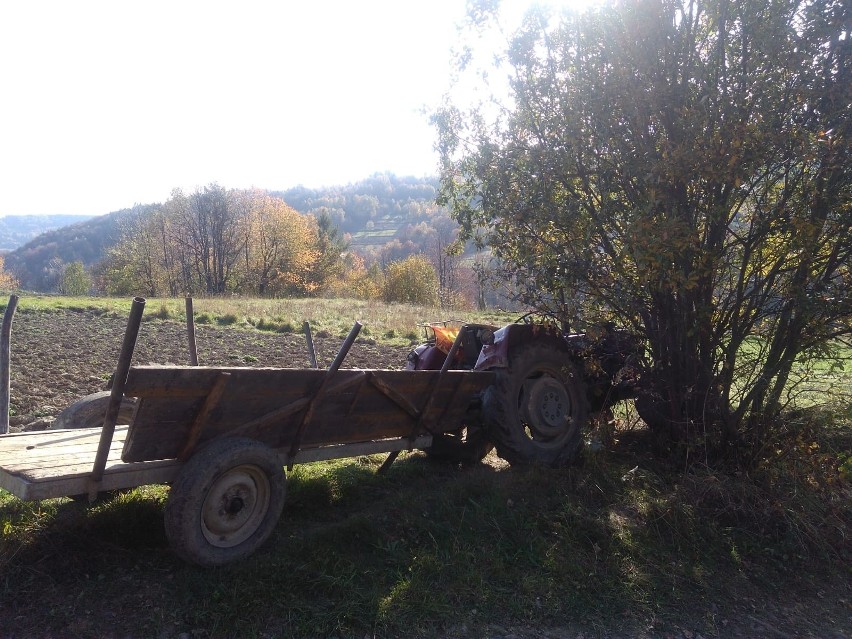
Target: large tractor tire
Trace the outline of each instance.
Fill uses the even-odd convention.
[[[181,469],[170,491],[164,514],[166,535],[174,552],[186,561],[204,566],[222,565],[248,556],[264,543],[273,533],[282,512],[286,491],[285,476],[279,456],[273,449],[251,439],[226,437],[214,440],[196,452]]]
[[[101,391],[81,398],[61,411],[50,427],[51,430],[60,429],[93,428],[102,427],[110,401],[111,391]],[[117,424],[126,425],[130,423],[136,403],[136,398],[123,397],[120,405]]]
[[[554,467],[565,466],[575,461],[582,445],[582,432],[589,420],[589,408],[585,385],[578,369],[564,353],[542,344],[527,344],[510,354],[509,368],[497,371],[495,384],[488,388],[483,398],[483,415],[491,438],[495,443],[499,455],[513,465],[539,464]]]

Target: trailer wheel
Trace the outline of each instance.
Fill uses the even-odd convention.
[[[494,447],[485,429],[480,426],[469,426],[456,431],[433,435],[433,444],[425,451],[429,457],[437,461],[456,463],[468,465],[479,463]]]
[[[576,459],[582,443],[582,430],[587,424],[589,411],[585,385],[578,370],[565,354],[541,344],[529,344],[511,354],[509,368],[497,371],[495,384],[487,389],[483,398],[483,415],[499,455],[514,465],[539,464],[555,467],[567,465]]]
[[[104,421],[111,397],[111,391],[101,391],[83,397],[71,404],[60,412],[57,417],[49,427],[49,430],[89,428],[99,428],[103,426]],[[116,423],[122,425],[130,424],[136,404],[136,398],[123,397],[120,406]],[[99,502],[111,497],[117,491],[99,491],[96,496],[94,501]],[[86,494],[70,495],[71,500],[82,503],[89,503],[89,496]]]
[[[71,404],[61,411],[50,427],[51,430],[60,429],[93,428],[102,427],[108,407],[112,391],[101,391],[84,397]],[[136,398],[123,397],[120,405],[117,424],[125,425],[130,423],[136,403]]]
[[[280,459],[274,450],[256,441],[242,438],[223,438],[215,440],[194,454],[180,471],[171,489],[164,513],[166,535],[175,553],[186,561],[205,566],[217,566],[249,556],[271,536],[282,511],[286,492],[285,477]]]

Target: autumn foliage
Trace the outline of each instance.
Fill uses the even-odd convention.
[[[18,283],[15,277],[4,269],[4,260],[3,256],[0,256],[0,289],[8,290],[17,288]]]
[[[280,200],[261,191],[226,190],[214,184],[187,196],[179,189],[154,213],[134,218],[125,226],[121,242],[111,250],[99,269],[99,278],[103,289],[110,294],[135,294],[177,296],[185,294],[204,294],[213,295],[237,292],[252,295],[308,295],[318,293],[338,271],[343,245],[328,229],[322,229],[314,217],[300,214]]]

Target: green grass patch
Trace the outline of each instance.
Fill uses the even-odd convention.
[[[611,448],[587,455],[582,466],[561,470],[508,468],[495,459],[468,469],[429,461],[422,453],[405,454],[383,475],[377,474],[383,455],[297,466],[289,475],[286,508],[270,543],[246,561],[214,570],[184,565],[170,553],[162,528],[162,511],[169,488],[154,486],[124,492],[91,508],[65,499],[26,504],[0,492],[0,618],[14,620],[10,630],[22,636],[56,634],[85,620],[80,636],[120,633],[151,636],[198,632],[207,636],[370,637],[437,637],[493,635],[493,628],[524,628],[530,637],[547,628],[577,628],[589,633],[613,628],[666,634],[683,627],[707,637],[725,636],[725,623],[736,623],[736,612],[756,614],[747,602],[828,602],[817,593],[848,582],[851,494],[840,473],[852,436],[849,422],[836,427],[832,441],[820,440],[820,456],[809,449],[774,460],[747,479],[700,471],[686,476],[654,465],[639,431],[618,432]]]
[[[353,234],[352,238],[356,240],[363,240],[373,238],[381,238],[386,239],[394,237],[398,233],[398,229],[392,229],[368,230],[359,231]]]
[[[215,325],[254,330],[288,333],[301,333],[304,322],[309,321],[313,333],[345,337],[357,320],[363,323],[362,335],[371,337],[384,344],[406,346],[425,339],[420,325],[426,322],[461,318],[465,321],[501,326],[514,320],[515,315],[497,311],[460,311],[406,304],[387,304],[377,301],[311,298],[297,299],[277,299],[224,297],[220,298],[198,298],[193,301],[194,321],[200,325]],[[133,301],[127,298],[47,296],[43,295],[22,296],[19,301],[18,312],[42,312],[73,311],[126,317]],[[185,323],[186,319],[185,300],[181,298],[148,298],[143,318]]]

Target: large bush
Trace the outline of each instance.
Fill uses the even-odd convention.
[[[651,426],[675,440],[702,446],[702,459],[761,447],[787,400],[792,375],[801,359],[829,354],[836,338],[852,334],[852,168],[849,151],[852,102],[852,4],[838,0],[643,0],[612,4],[594,12],[551,19],[534,12],[512,39],[490,79],[504,71],[511,87],[511,103],[503,110],[480,104],[468,111],[449,105],[435,117],[441,133],[442,193],[470,239],[482,233],[517,284],[523,301],[571,320],[615,320],[634,329],[648,344],[639,409]],[[475,15],[481,25],[487,13]]]
[[[439,285],[435,270],[430,261],[422,255],[415,255],[400,261],[390,263],[386,270],[383,288],[383,299],[387,302],[396,302],[417,304],[433,306],[437,305]]]

